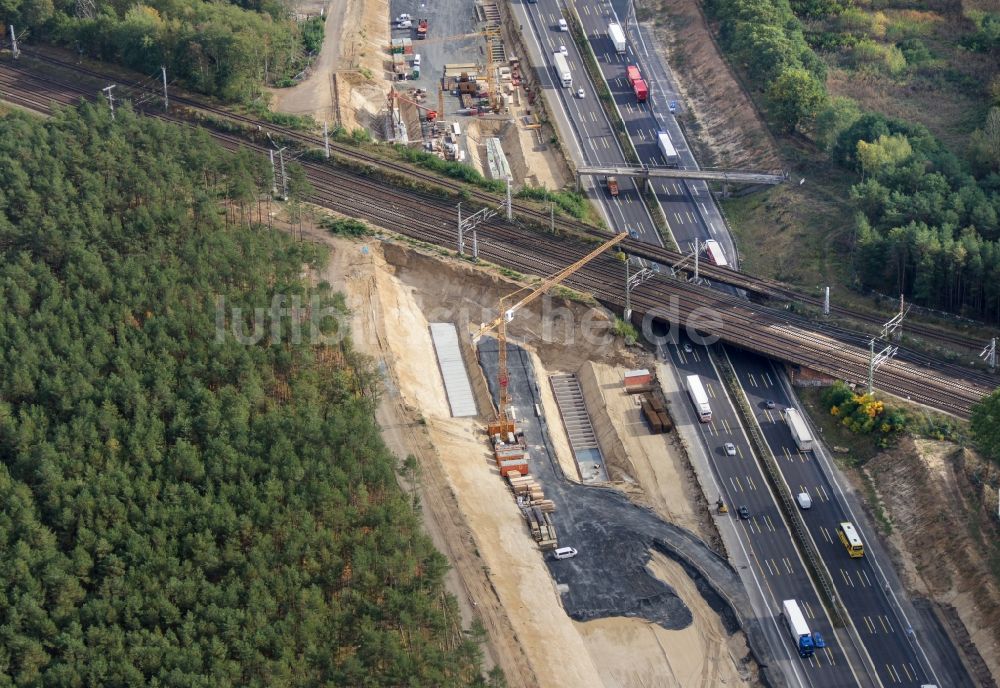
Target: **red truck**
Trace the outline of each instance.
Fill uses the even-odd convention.
[[[416,33],[418,39],[426,39],[427,35],[428,27],[428,19],[421,19],[418,24]]]
[[[628,81],[633,90],[638,102],[645,102],[648,97],[648,87],[641,74],[637,66],[628,64],[626,72]]]

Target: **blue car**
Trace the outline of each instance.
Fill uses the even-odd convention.
[[[668,108],[670,113],[673,114],[677,113],[678,106],[677,102],[672,100],[668,102]]]

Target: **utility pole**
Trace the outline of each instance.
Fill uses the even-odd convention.
[[[632,313],[630,296],[631,291],[646,281],[654,277],[656,273],[652,270],[648,268],[643,268],[633,275],[629,276],[629,265],[630,259],[626,254],[626,262],[625,305],[625,310],[623,314],[625,322],[630,320]]]
[[[823,316],[829,316],[830,312],[830,287],[828,286],[824,289],[823,312]]]
[[[167,80],[166,67],[161,65],[162,82],[163,86],[164,110],[169,112],[169,104],[168,91]]]
[[[330,153],[329,135],[328,128],[328,122],[324,120],[324,138],[325,156],[328,160],[331,154]]]
[[[282,187],[282,200],[287,200],[288,198],[287,178],[285,168],[283,153],[286,147],[281,147],[278,151],[279,162],[281,175]]]
[[[630,267],[628,258],[626,255],[625,266],[625,309],[623,313],[623,318],[627,321],[630,319],[632,310],[630,300],[630,290],[629,286],[630,274]]]
[[[875,338],[871,338],[869,348],[869,364],[867,386],[867,393],[870,397],[874,392],[874,374],[878,367],[890,360],[896,355],[899,347],[888,343],[881,351],[876,354],[875,349]],[[900,311],[883,326],[879,337],[890,341],[893,336],[899,334],[906,311],[902,295],[900,301]]]
[[[997,348],[997,338],[993,337],[986,347],[980,355],[988,365],[991,371],[996,371],[998,359]]]
[[[512,221],[512,205],[511,182],[511,178],[508,176],[506,179],[506,218],[508,221]]]
[[[478,261],[478,232],[476,228],[473,228],[473,258]]]
[[[101,90],[105,93],[109,104],[112,120],[115,120],[114,99],[112,92],[116,85],[113,84]]]
[[[275,170],[274,151],[273,149],[269,149],[270,162],[272,171],[272,197],[277,195],[277,178]]]
[[[554,234],[554,202],[550,201],[550,232]]]
[[[17,45],[16,35],[15,28],[13,24],[9,25],[9,30],[11,39],[12,49],[12,53],[13,59],[17,59],[19,56],[19,49]]]
[[[699,264],[700,242],[696,236],[695,240],[694,253],[694,282],[699,282]]]
[[[458,219],[458,251],[459,255],[464,255],[464,246],[463,227],[461,207],[461,202],[457,203]]]

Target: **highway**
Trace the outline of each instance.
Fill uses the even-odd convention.
[[[733,407],[725,399],[724,388],[703,348],[692,348],[690,355],[670,345],[673,361],[682,374],[700,374],[714,400],[716,419],[700,428],[720,485],[741,485],[746,493],[740,495],[755,514],[751,520],[738,526],[740,540],[750,559],[758,564],[740,572],[748,588],[761,590],[758,613],[775,618],[774,633],[769,635],[776,655],[784,658],[785,673],[794,676],[790,684],[826,687],[852,686],[858,683],[840,649],[837,637],[809,577],[757,463]],[[525,4],[514,8],[524,16],[523,27],[531,27],[524,40],[534,42],[539,56],[546,58],[564,44],[574,79],[574,89],[563,88],[556,80],[552,68],[537,69],[542,86],[547,89],[553,117],[564,120],[559,130],[575,132],[582,146],[563,143],[571,152],[584,153],[575,160],[590,164],[620,164],[626,161],[597,98],[573,98],[572,93],[587,76],[579,53],[569,34],[558,30],[558,19],[563,16],[556,0],[542,0],[536,4]],[[800,659],[777,618],[782,599],[798,599],[818,631],[828,639],[828,647],[807,660]],[[598,184],[595,196],[604,207],[613,206],[610,215],[614,229],[626,229],[646,241],[659,240],[658,232],[630,182],[629,195],[611,199]],[[697,237],[700,216],[687,201],[685,182],[672,181],[664,211],[671,229],[682,237]],[[732,461],[722,461],[718,453],[724,441],[733,441],[744,461],[734,467]],[[593,141],[613,141],[612,145],[590,145]],[[777,564],[776,576],[766,574]],[[593,97],[593,86],[583,88]]]
[[[752,407],[759,410],[758,424],[792,494],[806,488],[814,497],[814,507],[803,514],[805,525],[861,640],[858,647],[843,628],[835,635],[808,576],[731,403],[705,347],[689,346],[690,352],[669,344],[670,358],[681,375],[700,374],[713,400],[714,420],[699,429],[728,505],[747,505],[752,518],[738,522],[751,560],[756,566],[753,582],[763,588],[770,614],[776,614],[783,599],[799,599],[811,624],[833,642],[807,661],[799,660],[795,678],[816,686],[870,684],[869,667],[854,667],[863,678],[854,675],[838,645],[851,642],[856,656],[867,651],[877,682],[884,686],[918,686],[939,681],[914,636],[904,611],[895,597],[871,551],[863,560],[851,559],[834,533],[838,521],[853,520],[867,542],[866,523],[849,514],[837,487],[814,456],[799,452],[779,412],[764,408],[769,399],[780,409],[792,405],[792,396],[769,361],[736,349],[726,352]],[[576,3],[576,10],[615,102],[642,163],[652,166],[666,164],[656,143],[658,131],[668,131],[683,168],[697,169],[697,164],[674,117],[668,112],[668,102],[676,99],[667,69],[635,26],[630,27],[628,53],[617,55],[607,32],[608,23],[619,19],[613,6],[603,2]],[[705,181],[651,180],[671,233],[682,252],[693,251],[695,239],[719,241],[734,268],[738,265],[738,253]],[[581,141],[579,164],[621,164],[625,159],[597,99],[575,98],[557,83],[552,69],[538,71],[557,119],[562,115]],[[532,31],[525,39],[534,41],[544,55],[565,45],[574,78],[573,91],[587,78],[582,59],[569,34],[558,30],[558,20],[568,12],[555,0],[541,0],[518,7]],[[612,225],[646,241],[659,240],[651,220],[646,227],[632,181],[619,180],[630,192],[611,199],[599,183],[594,187],[600,203],[611,210]],[[651,92],[647,103],[639,103],[625,77],[626,64],[638,64]],[[734,443],[738,456],[728,458],[722,448],[725,441]],[[924,638],[925,643],[948,644],[947,638]],[[590,96],[593,86],[583,87]]]

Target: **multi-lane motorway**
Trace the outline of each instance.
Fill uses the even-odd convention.
[[[777,615],[782,599],[799,599],[812,626],[829,639],[829,646],[806,661],[798,658],[787,641],[778,656],[787,656],[792,684],[821,686],[880,685],[887,686],[958,685],[962,678],[950,678],[953,652],[926,654],[922,646],[951,646],[934,628],[913,627],[904,602],[893,595],[895,576],[870,548],[865,559],[850,559],[833,531],[839,521],[854,521],[864,538],[869,541],[867,523],[853,511],[820,453],[798,451],[779,409],[793,405],[792,390],[769,361],[737,350],[727,351],[739,381],[787,486],[794,494],[805,489],[813,496],[813,508],[802,513],[808,535],[826,566],[852,626],[834,631],[799,554],[706,347],[690,346],[687,352],[677,344],[666,346],[679,375],[700,374],[712,399],[714,421],[699,428],[723,497],[731,505],[747,505],[752,518],[738,523],[739,538],[752,565],[745,575],[749,587],[760,588],[764,614]],[[696,168],[697,164],[666,104],[675,97],[668,70],[633,23],[626,55],[617,55],[607,34],[608,22],[619,21],[616,6],[595,0],[566,7],[553,0],[515,6],[538,74],[566,148],[578,165],[625,164],[625,157],[587,75],[580,53],[569,32],[559,31],[559,19],[578,17],[641,161],[649,165],[665,164],[655,139],[658,131],[668,131],[680,157],[680,167]],[[682,251],[690,251],[696,238],[719,240],[732,264],[738,263],[736,249],[705,183],[667,180],[651,182],[674,239]],[[616,199],[609,196],[599,180],[592,180],[588,189],[613,227],[649,242],[661,242],[643,199],[631,181],[621,179],[622,192]],[[637,64],[651,88],[648,102],[638,103],[624,75],[627,64]],[[568,89],[556,82],[551,55],[565,46],[574,84]],[[727,456],[722,447],[727,441],[736,445],[737,457]],[[584,98],[575,96],[582,86]],[[776,410],[766,408],[772,400]]]

